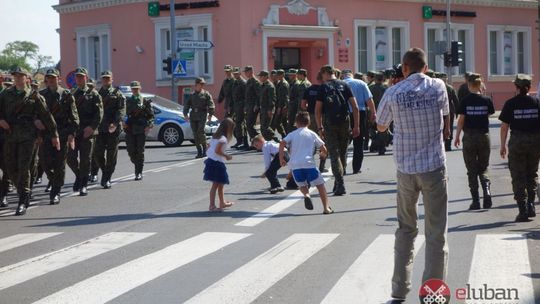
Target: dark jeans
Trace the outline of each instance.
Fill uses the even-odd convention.
[[[364,156],[363,146],[364,148],[364,142],[368,132],[367,125],[367,112],[363,110],[359,111],[360,123],[360,136],[353,138],[353,159],[352,163],[353,169],[353,173],[360,172],[363,162]],[[351,130],[354,126],[354,121],[353,114],[350,114]]]
[[[279,157],[279,155],[275,155],[268,169],[266,170],[265,175],[268,180],[270,183],[270,187],[272,188],[276,188],[281,186],[281,185],[277,177],[277,173],[278,171],[281,167]]]

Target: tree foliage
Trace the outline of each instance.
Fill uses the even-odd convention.
[[[0,53],[0,70],[10,70],[16,66],[20,66],[30,71],[31,70],[37,72],[46,67],[50,66],[54,63],[51,56],[43,55],[39,53],[39,46],[33,42],[27,41],[12,41],[14,42],[7,43],[4,49]]]

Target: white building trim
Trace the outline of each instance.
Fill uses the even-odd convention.
[[[334,35],[339,29],[338,27],[312,26],[279,25],[265,25],[261,27],[262,31],[262,49],[263,69],[268,70],[268,39],[271,38],[315,39],[323,39],[327,40],[328,46],[328,62],[330,65],[334,65],[335,52],[334,47]]]
[[[112,69],[111,42],[111,26],[108,24],[101,24],[97,25],[80,27],[76,27],[75,29],[77,45],[77,62],[78,66],[83,66],[91,70],[91,63],[92,65],[90,54],[88,54],[89,46],[89,38],[94,37],[99,37],[100,66],[97,72],[98,74],[105,70]],[[96,78],[100,75],[94,75]]]
[[[535,0],[452,0],[452,4],[457,5],[483,6],[494,7],[520,8],[532,9],[536,9],[538,6],[538,2]],[[406,2],[428,4],[446,4],[448,0],[382,0],[389,2]]]
[[[512,55],[513,67],[514,72],[510,75],[504,75],[504,32],[512,32],[512,42],[513,46],[517,46],[517,33],[521,32],[525,33],[524,42],[524,65],[526,74],[532,74],[532,28],[527,26],[499,25],[487,25],[487,46],[486,51],[487,57],[488,80],[496,82],[507,82],[513,80],[517,71],[517,50],[513,51]],[[497,65],[500,72],[492,75],[490,57],[491,37],[490,33],[496,30],[498,43],[497,48],[498,60]]]

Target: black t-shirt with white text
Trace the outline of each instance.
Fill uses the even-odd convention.
[[[539,103],[538,99],[535,97],[527,95],[518,95],[506,101],[506,102],[500,115],[499,120],[510,125],[510,129],[513,131],[518,131],[528,133],[540,133]]]
[[[471,131],[473,130],[482,132],[487,133],[489,132],[489,116],[495,112],[493,103],[490,97],[479,95],[480,94],[471,93],[464,98],[460,104],[458,109],[457,114],[466,116],[465,117],[464,131],[470,130]]]
[[[305,90],[304,94],[303,99],[307,101],[307,109],[308,113],[313,114],[315,113],[315,107],[317,99],[319,92],[320,85],[316,84],[312,84],[307,90]]]

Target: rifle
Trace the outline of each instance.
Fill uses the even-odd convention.
[[[51,110],[51,114],[56,114],[60,109],[60,105],[72,97],[72,93],[68,91],[67,93],[63,94],[63,96],[54,106]]]

